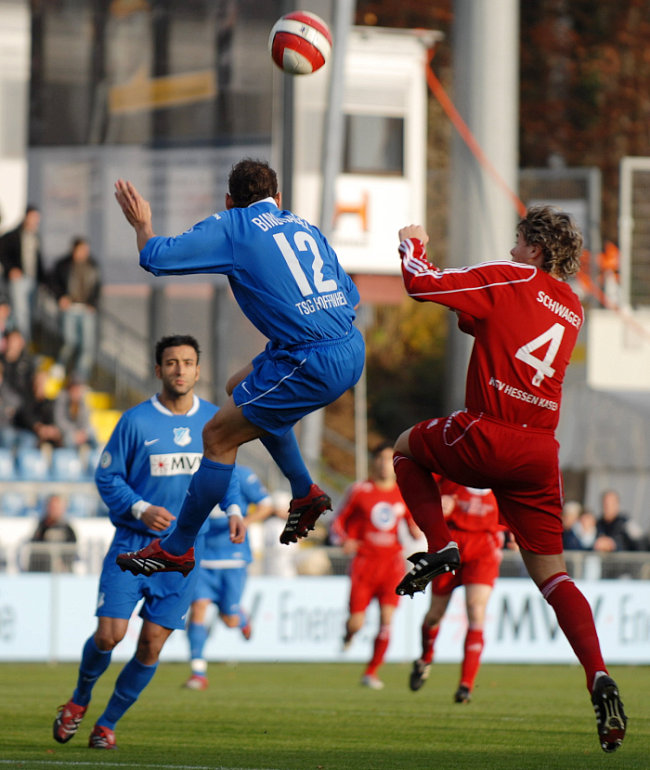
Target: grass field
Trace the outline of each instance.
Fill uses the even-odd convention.
[[[116,727],[118,752],[88,750],[86,741],[92,725],[103,709],[121,665],[115,663],[96,685],[92,704],[76,738],[64,746],[52,741],[51,726],[58,705],[70,697],[76,676],[76,664],[0,664],[0,766],[33,770],[94,767],[175,770],[422,770],[426,769],[577,770],[584,768],[650,768],[650,670],[646,667],[619,667],[614,670],[630,720],[625,744],[616,754],[606,755],[598,747],[593,712],[578,666],[521,666],[483,665],[471,705],[452,704],[458,670],[457,665],[436,665],[424,689],[414,694],[406,687],[410,666],[401,663],[383,666],[384,691],[370,691],[357,684],[363,668],[357,664],[211,664],[209,689],[203,693],[181,689],[187,674],[187,665],[163,663],[148,689]]]

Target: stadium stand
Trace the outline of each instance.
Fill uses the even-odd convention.
[[[49,459],[45,451],[37,448],[18,448],[16,455],[16,468],[18,478],[25,481],[46,481],[49,477]]]
[[[25,496],[20,492],[12,491],[8,491],[1,496],[0,503],[0,516],[23,516],[29,508],[28,502]]]
[[[62,447],[63,448],[55,448],[52,453],[50,469],[50,475],[53,480],[57,481],[72,482],[85,480],[86,475],[84,466],[85,464],[81,452],[75,449]]]
[[[16,471],[13,452],[10,449],[2,447],[0,450],[0,481],[9,481],[14,479]]]

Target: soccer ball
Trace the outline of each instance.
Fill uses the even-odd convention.
[[[296,11],[284,15],[274,24],[269,37],[269,51],[275,64],[286,73],[294,75],[310,74],[320,69],[328,59],[331,51],[332,41],[330,30],[325,22],[316,14],[305,11]]]

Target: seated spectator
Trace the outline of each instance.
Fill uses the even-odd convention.
[[[23,221],[14,229],[4,234],[0,239],[0,259],[8,289],[16,325],[27,340],[32,340],[32,324],[38,286],[44,283],[45,277],[41,255],[39,229],[40,223],[40,213],[34,205],[28,205]]]
[[[597,535],[594,545],[594,550],[604,552],[642,550],[645,545],[642,530],[634,521],[630,520],[628,515],[620,511],[620,501],[619,494],[614,490],[610,489],[603,492],[601,499],[601,515],[597,522]]]
[[[16,442],[16,429],[14,425],[14,421],[16,413],[22,402],[22,397],[6,380],[4,376],[4,363],[0,358],[0,446],[11,449],[14,449]]]
[[[72,375],[68,380],[66,387],[60,391],[54,402],[54,421],[62,433],[62,446],[77,449],[93,449],[97,443],[90,421],[90,414],[85,401],[86,387],[84,381],[77,375]]]
[[[13,324],[11,306],[8,293],[0,281],[0,356],[4,356],[7,344],[6,337],[9,331],[13,328]]]
[[[28,566],[28,572],[72,572],[76,556],[72,549],[60,548],[61,544],[76,543],[77,539],[73,528],[65,521],[66,513],[66,502],[63,496],[56,494],[52,494],[45,500],[44,511],[30,542],[51,544],[52,548],[31,551]]]
[[[48,372],[37,370],[33,376],[31,389],[16,413],[13,425],[24,433],[20,441],[25,445],[29,445],[31,437],[31,444],[40,447],[47,445],[51,447],[59,447],[63,445],[63,433],[55,421],[54,406],[54,400],[47,397],[47,390]]]
[[[577,501],[566,501],[563,507],[562,513],[563,535],[563,544],[564,550],[582,550],[579,542],[573,530],[574,525],[575,525],[582,510],[581,504]]]
[[[91,255],[89,243],[85,238],[77,237],[72,241],[70,253],[57,260],[51,272],[50,285],[58,304],[63,344],[59,354],[59,363],[68,374],[75,372],[86,380],[90,375],[95,356],[96,336],[96,317],[101,287],[101,278],[99,266]]]
[[[17,393],[24,394],[31,392],[34,373],[36,369],[36,362],[33,356],[28,350],[25,338],[18,329],[10,329],[5,336],[5,349],[2,357],[4,365],[4,375],[6,380]]]
[[[577,520],[572,528],[572,533],[578,544],[578,548],[582,550],[593,550],[597,536],[597,524],[595,515],[590,509],[583,509],[579,515]]]

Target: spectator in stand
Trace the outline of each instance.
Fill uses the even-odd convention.
[[[19,329],[10,329],[5,336],[5,348],[3,356],[5,378],[15,391],[24,396],[31,391],[36,365],[34,357],[27,348],[26,341],[23,335]]]
[[[77,237],[72,240],[70,253],[57,260],[52,269],[50,280],[51,289],[57,301],[60,313],[61,332],[63,341],[58,362],[68,374],[75,372],[86,380],[89,378],[94,360],[96,341],[96,319],[101,287],[101,277],[99,265],[91,255],[89,242],[85,238]]]
[[[75,550],[60,547],[64,544],[75,544],[77,540],[74,530],[66,520],[66,500],[62,495],[52,494],[45,500],[44,511],[30,542],[47,544],[53,547],[35,550],[30,553],[28,572],[72,572],[76,556]]]
[[[0,259],[8,287],[11,303],[16,324],[27,341],[32,340],[33,326],[33,314],[38,286],[44,283],[45,279],[40,248],[39,228],[40,224],[40,212],[34,205],[27,206],[25,217],[18,227],[4,234],[0,240]]]
[[[24,438],[19,439],[23,445],[61,447],[63,443],[63,434],[61,428],[56,424],[54,408],[55,401],[47,396],[47,387],[48,375],[46,371],[37,370],[33,376],[31,390],[16,413],[14,423],[17,428],[22,431]]]
[[[62,446],[83,450],[97,447],[97,441],[90,420],[90,413],[85,401],[86,387],[84,380],[79,375],[73,375],[68,378],[66,387],[60,391],[54,402],[54,422],[60,429],[62,433]]]
[[[626,514],[621,512],[619,493],[612,489],[603,491],[601,498],[601,515],[597,522],[597,535],[594,545],[594,550],[602,552],[643,550],[645,546],[642,529]]]
[[[7,291],[4,285],[0,285],[0,356],[4,356],[7,345],[7,341],[6,337],[8,333],[13,327],[13,323],[10,299]]]
[[[16,413],[22,402],[21,396],[6,380],[4,376],[4,364],[0,358],[0,447],[12,449],[16,446],[17,431],[14,425],[14,421]]]
[[[594,550],[594,546],[597,536],[597,524],[595,514],[590,510],[585,508],[581,510],[575,522],[572,526],[568,542],[572,542],[572,545],[565,545],[565,549],[582,550]]]
[[[583,506],[577,501],[569,500],[564,503],[562,511],[562,517],[563,533],[562,537],[564,550],[583,550],[574,531],[574,526],[577,522]]]
[[[395,478],[392,445],[388,443],[379,446],[373,451],[370,479],[352,485],[346,494],[331,526],[333,539],[341,543],[344,553],[354,556],[350,568],[349,616],[346,622],[343,649],[348,649],[354,636],[363,628],[367,608],[375,598],[380,605],[380,625],[374,641],[372,656],[361,679],[361,685],[377,690],[385,686],[376,674],[383,661],[389,645],[392,620],[399,601],[395,588],[404,571],[404,555],[399,536],[400,521],[405,521],[412,536],[418,538],[420,532],[406,507]]]

